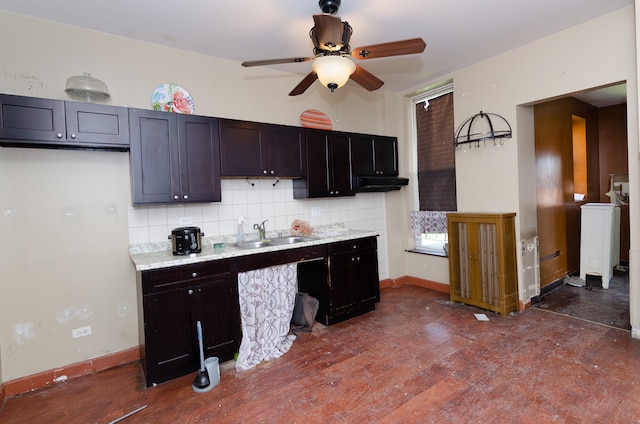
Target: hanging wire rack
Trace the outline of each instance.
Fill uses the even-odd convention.
[[[504,144],[504,138],[512,138],[512,130],[510,125],[505,118],[499,115],[492,113],[481,112],[467,119],[460,125],[456,131],[454,141],[454,148],[458,150],[465,144],[470,144],[476,147],[480,147],[480,142],[488,140],[493,140],[495,146],[498,142],[500,146]]]

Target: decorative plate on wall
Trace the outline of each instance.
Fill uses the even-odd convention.
[[[154,90],[152,97],[152,106],[154,110],[158,110],[186,114],[193,114],[195,110],[193,99],[187,91],[179,85],[173,84],[162,84]]]
[[[310,109],[303,112],[300,116],[300,120],[303,127],[307,128],[311,128],[328,130],[332,130],[332,123],[330,119],[322,112],[317,110]]]

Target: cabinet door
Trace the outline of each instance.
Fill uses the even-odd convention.
[[[353,149],[353,171],[355,176],[398,176],[397,153],[397,138],[393,137],[375,136],[356,136],[352,139]]]
[[[331,180],[331,186],[328,194],[338,196],[355,195],[353,183],[353,177],[351,163],[351,140],[349,135],[343,134],[335,134],[330,144],[331,154],[330,158]]]
[[[220,122],[220,136],[221,172],[222,176],[262,176],[267,167],[266,158],[266,135],[264,125],[259,123],[222,119]]]
[[[195,288],[196,295],[195,320],[200,320],[203,328],[203,345],[205,357],[216,356],[222,361],[231,359],[239,349],[241,338],[240,313],[236,277],[224,276],[210,281]]]
[[[329,195],[330,187],[330,181],[328,136],[326,133],[313,131],[306,134],[306,145],[308,158],[307,161],[307,174],[306,183],[308,191],[308,197],[323,197]],[[294,181],[295,185],[299,181]]]
[[[143,302],[144,306],[145,356],[145,374],[148,386],[154,383],[158,383],[193,371],[197,356],[194,341],[195,328],[192,327],[190,317],[190,295],[188,289],[182,289],[144,296]]]
[[[130,155],[133,205],[156,203],[175,203],[174,196],[179,196],[180,191],[179,176],[179,158],[176,114],[146,110],[130,109]]]
[[[350,312],[356,307],[356,302],[354,290],[354,285],[352,281],[353,276],[351,272],[352,266],[352,254],[350,251],[334,253],[330,255],[330,286],[331,312],[333,317]]]
[[[178,115],[178,137],[180,172],[180,196],[182,202],[212,202],[221,200],[220,171],[220,160],[218,135],[218,119],[191,115]]]
[[[355,176],[371,176],[376,175],[375,168],[374,147],[373,138],[366,136],[356,136],[352,138],[352,162],[353,172]]]
[[[129,148],[128,110],[126,108],[103,105],[81,103],[79,102],[65,102],[66,127],[67,131],[67,140],[73,144],[79,143],[88,147],[116,147]]]
[[[7,140],[14,140],[13,145],[26,144],[30,141],[57,143],[66,139],[64,101],[8,95],[0,95],[0,138],[3,142]]]
[[[267,144],[268,165],[267,174],[284,177],[304,177],[306,170],[306,161],[304,131],[302,128],[273,125],[268,125],[268,146]]]
[[[307,165],[306,179],[293,180],[294,198],[306,198],[323,197],[346,196],[355,195],[351,162],[351,143],[350,136],[345,133],[337,133],[329,131],[315,130],[306,130],[306,137]]]
[[[398,176],[397,138],[393,137],[388,137],[376,136],[374,139],[374,164],[375,174],[389,176]]]
[[[354,253],[351,258],[352,265],[351,272],[354,279],[356,296],[359,303],[374,303],[380,300],[377,254],[376,250],[369,249]]]

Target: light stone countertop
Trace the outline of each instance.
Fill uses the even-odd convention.
[[[380,235],[375,231],[350,230],[339,228],[314,233],[315,240],[289,244],[250,249],[242,249],[235,247],[233,237],[228,237],[224,239],[218,238],[217,239],[204,237],[202,243],[202,252],[185,256],[174,256],[169,242],[130,246],[130,257],[137,271],[144,271],[229,258],[262,253],[299,248],[375,236]],[[225,243],[223,248],[213,248],[214,243]],[[271,236],[275,238],[276,234]]]

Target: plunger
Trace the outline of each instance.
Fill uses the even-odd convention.
[[[200,361],[200,369],[194,380],[193,385],[193,390],[197,392],[205,391],[210,385],[210,381],[207,369],[206,370],[204,362],[203,341],[201,321],[197,321],[197,333],[199,345]]]

